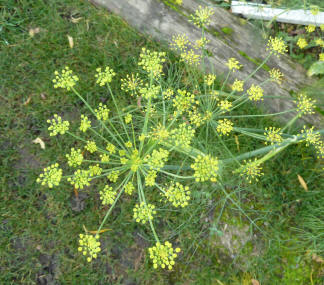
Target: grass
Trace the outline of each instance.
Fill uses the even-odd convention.
[[[142,47],[166,50],[172,62],[175,58],[166,48],[137,33],[118,17],[82,1],[9,1],[5,7],[1,7],[0,93],[1,97],[0,115],[1,139],[0,157],[3,163],[0,172],[1,197],[0,204],[2,220],[0,226],[1,284],[49,284],[56,281],[65,284],[181,284],[217,284],[218,280],[226,284],[244,284],[254,278],[265,284],[302,284],[319,284],[323,281],[321,263],[314,261],[305,252],[310,249],[322,255],[324,246],[320,238],[323,226],[321,215],[321,189],[323,179],[315,166],[319,163],[311,150],[299,145],[286,150],[265,167],[266,176],[256,185],[248,185],[230,173],[224,176],[226,195],[214,184],[199,187],[190,185],[194,191],[193,204],[183,211],[171,211],[160,209],[162,218],[158,220],[158,227],[163,237],[171,237],[184,250],[173,272],[154,271],[145,253],[151,238],[147,229],[134,224],[131,217],[132,201],[125,199],[115,210],[110,220],[103,228],[111,229],[102,236],[103,252],[99,259],[89,264],[77,252],[77,237],[84,225],[90,230],[95,230],[104,214],[94,190],[101,185],[93,185],[76,199],[72,188],[67,184],[55,190],[44,189],[35,183],[36,178],[43,167],[55,161],[62,161],[73,141],[65,137],[59,140],[48,137],[46,120],[54,113],[58,113],[68,120],[75,121],[85,109],[78,99],[64,92],[54,90],[50,81],[54,71],[67,64],[80,76],[80,87],[91,105],[110,100],[104,92],[92,83],[95,67],[109,65],[118,73],[119,78],[135,69],[137,57]],[[261,144],[238,135],[241,151],[253,150]],[[248,119],[245,124],[259,128],[274,123],[266,119]],[[225,234],[226,224],[233,232],[231,247],[224,247],[221,241]],[[298,183],[297,173],[307,181],[309,192],[305,191]],[[31,141],[38,137],[43,138],[46,147],[44,151]],[[224,141],[232,151],[238,148],[233,137]],[[119,96],[120,103],[125,106],[129,104],[131,99]],[[221,147],[217,144],[209,143],[210,151],[216,151]],[[31,37],[28,31],[40,27],[40,32]],[[67,34],[74,38],[74,47],[70,49]],[[262,113],[259,109],[249,106],[255,114]],[[249,221],[242,211],[250,217]]]

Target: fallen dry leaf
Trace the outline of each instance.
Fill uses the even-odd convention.
[[[25,106],[29,104],[31,100],[31,95],[29,95],[29,96],[25,102],[22,104]]]
[[[85,231],[86,232],[93,233],[91,234],[103,233],[107,231],[110,231],[112,229],[103,229],[98,232],[99,231],[91,231],[87,230],[87,229],[83,224],[83,227]]]
[[[82,21],[83,17],[73,18],[75,17],[71,16],[71,22],[74,23],[78,23],[81,19]]]
[[[313,252],[312,259],[318,263],[324,263],[324,262],[323,258],[314,253]]]
[[[74,47],[74,42],[73,37],[72,37],[68,35],[67,36],[69,43],[69,45],[71,49]]]
[[[255,279],[251,279],[251,281],[252,285],[260,285],[259,281]]]
[[[45,144],[43,140],[41,138],[37,137],[36,139],[32,141],[32,142],[36,144],[40,144],[41,149],[45,149]]]
[[[46,98],[46,94],[45,93],[41,93],[40,95],[43,100],[47,99]]]
[[[29,29],[29,33],[30,37],[33,37],[40,32],[40,28],[38,27],[34,28]]]
[[[306,183],[303,178],[299,175],[297,175],[299,181],[302,187],[303,187],[305,191],[308,191],[308,187]]]

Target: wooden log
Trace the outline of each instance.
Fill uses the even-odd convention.
[[[244,80],[257,66],[257,62],[261,62],[267,56],[266,45],[266,40],[262,38],[258,30],[251,23],[246,23],[242,24],[242,20],[236,17],[226,10],[221,8],[213,7],[211,0],[205,0],[204,4],[213,8],[215,13],[211,18],[211,23],[205,37],[210,41],[207,46],[207,49],[212,52],[212,56],[206,59],[206,66],[211,66],[218,73],[227,73],[228,70],[225,64],[229,58],[234,57],[238,59],[243,65],[242,69],[234,73],[235,78]],[[201,36],[201,31],[190,22],[188,20],[189,16],[198,8],[199,4],[194,0],[183,0],[182,6],[171,7],[162,1],[156,0],[89,0],[93,3],[105,7],[112,12],[119,15],[131,25],[140,31],[162,41],[171,42],[172,36],[176,34],[187,34],[192,42],[198,40]],[[282,98],[266,98],[262,103],[267,111],[271,113],[283,111],[297,107],[295,103],[292,99],[290,93],[296,93],[303,87],[312,85],[314,81],[306,76],[306,73],[302,66],[292,61],[289,56],[285,55],[280,57],[272,56],[268,62],[266,67],[275,68],[279,68],[285,74],[285,79],[280,87],[276,83],[270,82],[263,85],[266,95],[280,96]],[[246,85],[257,84],[269,78],[268,72],[264,69],[260,69],[253,77],[249,79]],[[322,128],[324,124],[323,116],[316,114],[302,117],[304,121]],[[291,112],[280,116],[285,121],[291,119],[296,113]],[[232,75],[231,80],[235,79]]]

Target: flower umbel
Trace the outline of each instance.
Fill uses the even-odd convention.
[[[99,192],[100,196],[100,200],[101,200],[103,205],[109,205],[113,204],[114,200],[116,199],[117,191],[115,190],[110,186],[106,185],[103,190]]]
[[[311,100],[313,99],[309,98],[304,94],[300,94],[298,97],[297,102],[297,110],[300,114],[301,115],[313,114],[315,113],[314,111],[316,100]]]
[[[61,88],[69,90],[74,86],[79,79],[77,76],[72,74],[73,72],[66,66],[61,72],[61,74],[57,71],[54,72],[56,78],[51,81],[54,83],[54,88]]]
[[[244,90],[244,82],[240,80],[236,79],[235,79],[234,83],[232,85],[232,90],[235,91],[240,92]]]
[[[136,204],[134,210],[133,208],[134,215],[133,213],[133,218],[134,218],[136,222],[144,224],[150,220],[153,220],[153,215],[156,215],[155,206],[151,204],[147,204],[147,205],[143,202],[139,203],[141,204]]]
[[[60,164],[56,163],[44,168],[43,173],[40,174],[36,181],[36,182],[42,184],[40,185],[45,185],[47,184],[49,188],[53,188],[53,186],[58,186],[61,180],[62,176],[62,169],[58,168]]]
[[[100,85],[101,86],[103,86],[110,83],[112,80],[112,79],[116,74],[111,68],[107,67],[106,67],[104,71],[102,71],[102,67],[101,69],[100,67],[96,69],[97,73],[95,76],[97,79],[96,83]]]
[[[252,85],[247,91],[248,96],[249,100],[254,101],[263,100],[263,90],[260,86],[252,84]]]
[[[85,185],[86,186],[88,186],[91,184],[89,183],[91,180],[89,170],[81,170],[79,169],[75,171],[73,176],[72,177],[68,177],[67,180],[77,189],[83,189]]]
[[[142,47],[142,51],[140,55],[141,60],[137,64],[142,67],[148,74],[152,74],[154,78],[155,77],[159,77],[162,73],[162,69],[163,67],[162,65],[165,61],[166,52],[153,52]]]
[[[274,37],[276,38],[270,37],[267,44],[267,49],[269,50],[278,56],[287,52],[288,51],[287,46],[282,38]]]
[[[219,163],[217,158],[212,157],[209,155],[201,156],[203,155],[198,155],[195,160],[195,161],[192,165],[191,163],[191,168],[195,170],[194,175],[196,181],[199,182],[203,182],[209,180],[213,182],[216,182],[218,174],[219,167]]]
[[[71,154],[67,154],[66,156],[68,160],[68,165],[72,167],[78,167],[76,166],[82,165],[81,164],[83,160],[83,156],[80,149],[75,150],[74,148],[71,148]]]
[[[165,190],[165,194],[163,194],[167,199],[170,202],[176,207],[184,207],[188,205],[188,201],[190,200],[190,193],[189,188],[188,186],[184,186],[178,182],[174,183],[173,181]]]
[[[235,58],[230,58],[226,64],[230,70],[234,72],[234,71],[238,70],[243,66],[241,65],[240,65],[238,60]]]
[[[107,121],[108,119],[109,114],[110,110],[107,106],[108,105],[102,105],[104,104],[100,103],[98,108],[93,111],[96,113],[96,116],[98,120]]]
[[[263,174],[261,171],[262,169],[257,159],[256,157],[254,161],[252,160],[244,161],[245,165],[244,165],[239,169],[240,171],[240,176],[243,176],[250,184],[254,180],[258,181],[258,177],[262,176]]]
[[[70,125],[69,121],[62,121],[62,118],[56,114],[55,114],[53,119],[51,120],[47,120],[47,124],[48,122],[50,125],[48,128],[49,132],[50,130],[50,136],[55,136],[58,134],[64,135],[69,129],[69,125]]]
[[[201,28],[204,28],[210,24],[210,18],[214,13],[213,9],[208,7],[202,8],[204,7],[200,6],[199,7],[195,12],[195,13],[190,15],[191,17],[191,21],[197,26]]]
[[[79,128],[82,132],[86,132],[88,128],[89,129],[91,126],[91,122],[88,118],[87,116],[83,115],[81,115],[81,121],[80,128]]]
[[[282,82],[283,75],[279,69],[276,69],[274,68],[269,71],[270,79],[275,82],[279,84],[279,86]]]
[[[88,255],[87,260],[89,262],[93,261],[91,260],[97,258],[97,254],[102,250],[100,248],[99,235],[95,235],[95,236],[88,234],[80,234],[79,237],[80,237],[79,242],[80,247],[79,245],[78,251],[82,252],[84,256]]]
[[[297,46],[301,49],[304,49],[308,44],[305,38],[299,38],[297,42]]]
[[[265,130],[264,134],[266,137],[266,144],[269,143],[272,145],[276,143],[281,143],[283,141],[281,129],[282,128],[268,127]]]
[[[224,120],[220,120],[217,122],[218,124],[216,129],[219,134],[222,135],[227,135],[228,137],[229,133],[233,130],[233,122],[227,119],[222,119]]]
[[[172,245],[170,242],[166,241],[164,245],[159,242],[157,242],[155,246],[149,248],[149,251],[150,257],[153,263],[153,267],[156,269],[159,267],[164,268],[168,268],[170,271],[175,263],[174,259],[177,257],[177,253],[181,252],[180,248],[176,248],[175,251],[172,247]]]

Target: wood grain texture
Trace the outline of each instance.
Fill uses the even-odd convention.
[[[244,67],[240,70],[234,73],[235,78],[244,79],[258,66],[246,57],[261,61],[267,56],[266,45],[266,40],[262,38],[258,30],[250,23],[242,24],[239,19],[228,11],[221,8],[214,7],[211,1],[206,0],[204,4],[213,7],[215,12],[211,19],[211,23],[209,30],[206,34],[207,39],[210,41],[206,48],[212,52],[213,56],[206,59],[206,66],[212,67],[216,74],[224,74],[228,72],[227,66],[225,65],[229,58],[233,57],[237,58]],[[158,0],[91,0],[91,2],[104,7],[126,20],[129,24],[145,34],[149,35],[158,40],[163,41],[170,42],[173,35],[178,34],[187,34],[192,42],[193,42],[201,37],[201,31],[188,21],[188,16],[198,8],[199,4],[193,0],[184,0],[179,12]],[[283,98],[279,98],[273,99],[267,98],[261,103],[268,112],[279,112],[297,107],[289,94],[292,92],[298,92],[301,88],[314,84],[313,80],[307,77],[305,71],[302,66],[292,61],[288,56],[284,55],[279,58],[275,56],[271,57],[267,64],[271,68],[280,68],[285,75],[285,79],[280,87],[275,83],[269,82],[262,86],[266,95],[279,96]],[[253,77],[249,79],[245,86],[249,87],[252,83],[257,84],[268,78],[268,72],[261,68]],[[320,128],[324,126],[323,116],[315,114],[303,117],[304,121],[315,125]],[[288,113],[280,116],[285,122],[295,115],[294,113]],[[233,33],[227,34],[222,31],[223,28],[229,28]]]

